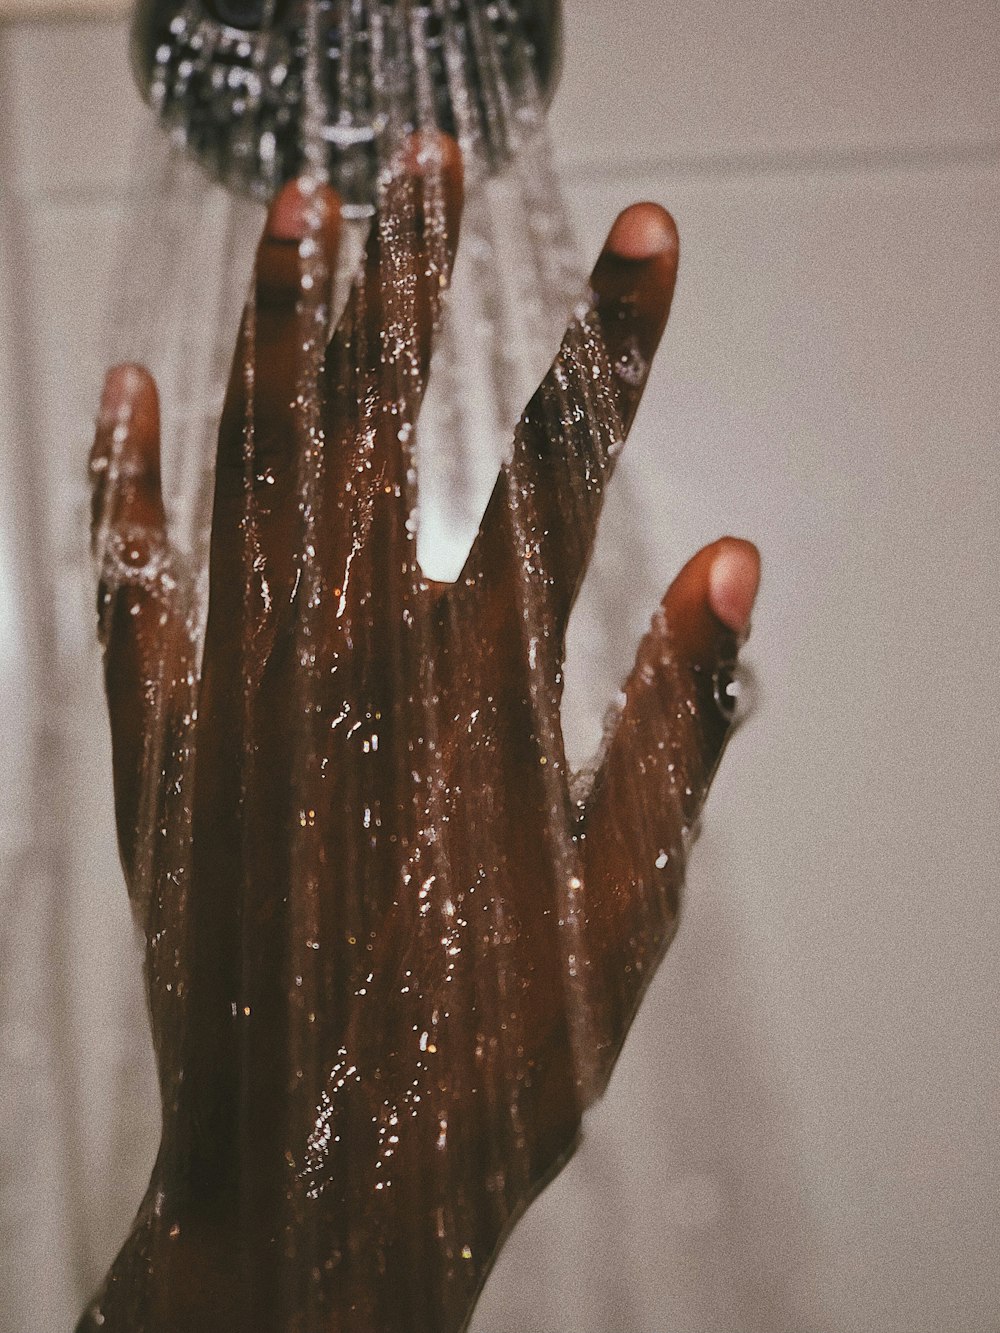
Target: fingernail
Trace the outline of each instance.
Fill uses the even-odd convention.
[[[642,261],[663,253],[677,245],[677,231],[671,215],[657,203],[642,203],[632,206],[621,213],[614,224],[608,237],[607,248],[621,258],[634,261]]]
[[[455,140],[443,131],[422,131],[415,131],[405,143],[400,158],[403,170],[408,173],[423,176],[439,173],[452,173],[461,169],[462,163],[461,151]]]
[[[268,240],[299,242],[327,227],[333,217],[338,202],[329,187],[302,178],[285,184],[272,201],[268,215],[265,231]]]
[[[748,628],[760,581],[760,559],[755,547],[749,542],[734,540],[724,545],[714,560],[709,573],[708,588],[709,604],[716,617],[735,634],[742,635]]]
[[[99,413],[101,420],[118,419],[131,408],[143,382],[146,374],[141,367],[131,363],[125,363],[111,368],[106,375],[102,392]]]

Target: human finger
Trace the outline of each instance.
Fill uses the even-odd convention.
[[[463,162],[456,141],[442,132],[419,132],[409,138],[383,179],[363,258],[331,350],[329,379],[335,382],[346,375],[374,382],[387,411],[405,404],[417,409],[426,381],[442,295],[449,282],[458,242],[463,199]]]
[[[242,487],[245,458],[245,432],[250,412],[255,460],[285,473],[294,461],[295,398],[301,376],[317,348],[324,350],[331,284],[341,236],[340,200],[332,189],[305,179],[289,181],[273,199],[257,251],[254,274],[254,299],[242,323],[232,367],[219,440],[219,469],[235,472]]]
[[[341,234],[340,202],[330,188],[304,180],[288,182],[272,202],[256,257],[253,297],[242,322],[220,426],[212,529],[210,613],[206,637],[206,661],[214,670],[225,659],[236,669],[242,624],[260,619],[273,624],[273,613],[289,600],[295,579],[300,465],[314,426],[321,360],[326,348],[332,280]]]
[[[326,370],[327,435],[342,442],[328,468],[329,534],[338,571],[334,586],[347,586],[347,572],[339,567],[349,558],[353,563],[352,588],[363,598],[401,570],[407,578],[416,576],[415,537],[410,517],[414,499],[412,460],[417,419],[428,379],[434,336],[457,248],[463,197],[463,164],[457,143],[443,132],[413,135],[395,160],[382,185],[365,252],[338,330],[332,339]]]
[[[175,584],[166,532],[160,480],[160,415],[156,385],[146,368],[126,363],[111,369],[106,379],[90,463],[92,483],[92,536],[99,577],[98,607],[111,731],[116,813],[123,856],[128,866],[134,849],[147,752],[156,711],[167,706],[170,687],[170,644],[176,630]]]
[[[696,820],[734,725],[733,673],[739,649],[747,634],[760,576],[760,555],[750,542],[728,536],[700,550],[676,577],[637,653],[635,666],[626,685],[624,706],[606,748],[581,820],[588,921],[601,951],[604,984],[622,1037],[650,973],[676,928],[688,833]]]
[[[606,486],[635,416],[669,314],[679,259],[678,231],[670,214],[656,204],[642,203],[625,210],[615,222],[591,278],[591,309],[572,323],[555,362],[527,408],[516,433],[512,463],[501,473],[463,575],[463,582],[480,585],[485,606],[509,603],[510,589],[526,576],[538,585],[559,641],[591,553]]]
[[[718,670],[727,663],[731,665],[742,640],[749,631],[750,617],[759,586],[761,564],[758,549],[748,540],[724,536],[700,551],[686,564],[669,589],[663,604],[665,624],[672,640],[675,656],[693,670]]]
[[[163,533],[164,517],[160,484],[160,435],[158,394],[151,376],[145,368],[132,364],[122,364],[111,369],[106,376],[90,459],[91,495],[91,536],[95,549],[107,532],[126,526],[136,530],[158,535]]]

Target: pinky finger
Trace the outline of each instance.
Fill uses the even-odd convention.
[[[626,684],[624,708],[597,775],[594,796],[599,802],[606,781],[623,781],[627,772],[633,789],[639,779],[642,806],[675,805],[685,828],[696,820],[733,726],[735,708],[731,684],[738,653],[747,633],[760,578],[760,556],[751,542],[726,536],[699,551],[683,568],[663,599],[661,609],[639,647],[634,668]],[[615,814],[626,819],[631,802],[624,787],[615,795]],[[676,795],[669,803],[655,788],[661,778]]]
[[[603,990],[609,1001],[610,1048],[617,1051],[651,973],[677,927],[689,829],[696,821],[734,725],[733,699],[729,690],[739,648],[746,635],[760,576],[760,558],[753,544],[727,536],[702,550],[687,563],[672,585],[638,651],[635,667],[626,684],[624,707],[608,743],[581,819],[587,917],[600,953]]]

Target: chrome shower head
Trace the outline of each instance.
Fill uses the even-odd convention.
[[[557,80],[560,43],[560,0],[138,0],[133,26],[133,63],[139,87],[174,137],[230,188],[265,197],[317,158],[349,208],[366,210],[374,197],[378,171],[397,146],[396,137],[422,127],[448,131],[492,173],[514,153],[532,108],[548,101]]]

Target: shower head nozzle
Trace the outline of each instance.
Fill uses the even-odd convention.
[[[415,129],[437,128],[456,136],[468,156],[493,173],[517,151],[520,139],[531,131],[533,111],[548,102],[558,78],[561,0],[138,0],[133,25],[133,60],[137,83],[172,135],[216,177],[235,190],[267,197],[306,165],[320,165],[350,208],[366,210],[373,200],[378,173],[402,136]]]

